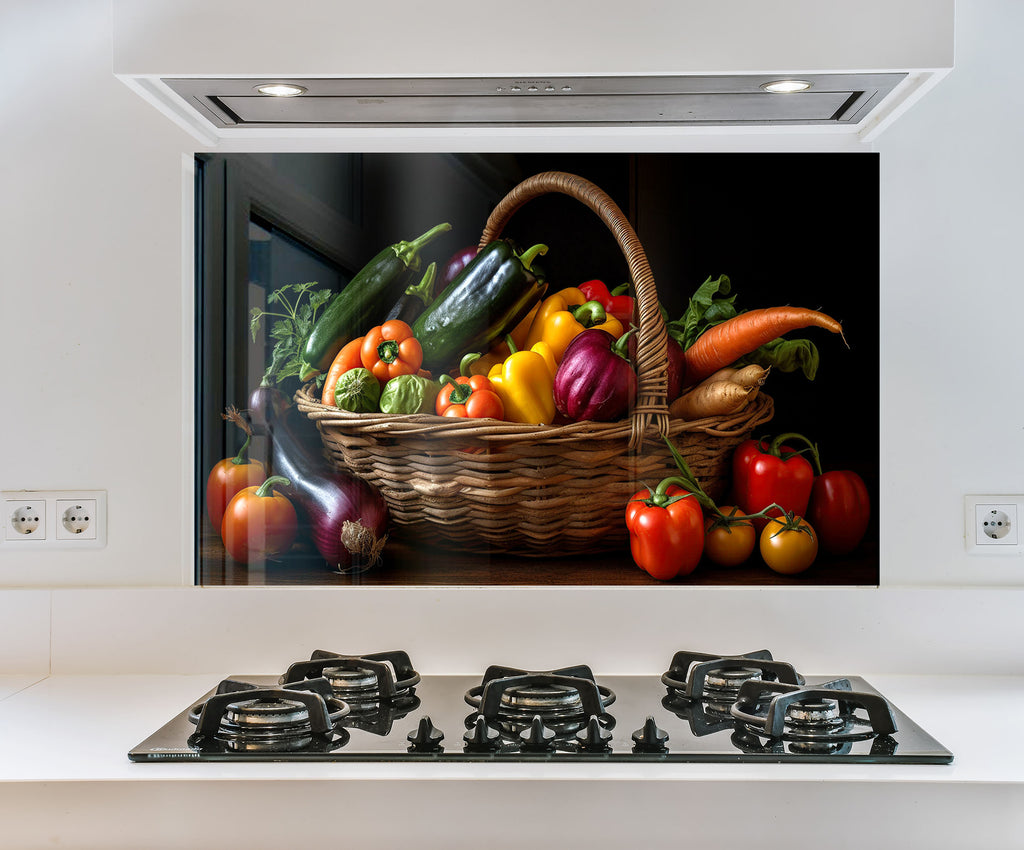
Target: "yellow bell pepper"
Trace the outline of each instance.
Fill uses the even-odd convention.
[[[582,305],[588,300],[580,289],[573,287],[568,287],[542,300],[532,320],[526,337],[521,347],[530,348],[537,343],[543,340],[543,334],[544,328],[549,318],[556,313],[567,311],[570,307]]]
[[[538,341],[546,342],[551,348],[557,364],[561,362],[567,348],[574,338],[585,330],[593,328],[604,330],[617,339],[625,332],[621,321],[605,311],[599,301],[589,301],[579,305],[571,306],[567,309],[551,313],[541,323]],[[533,338],[533,327],[527,341]]]
[[[535,424],[550,425],[556,414],[553,392],[554,382],[557,366],[550,346],[541,341],[528,350],[515,351],[503,362],[492,367],[488,376],[494,390],[502,400],[507,421]]]

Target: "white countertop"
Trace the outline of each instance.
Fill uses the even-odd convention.
[[[486,842],[489,848],[519,847],[529,826],[514,810],[543,817],[545,837],[564,842],[585,834],[589,847],[619,847],[641,835],[646,847],[675,846],[682,818],[712,816],[720,827],[688,824],[684,832],[708,847],[731,847],[756,839],[759,847],[793,846],[795,826],[830,830],[830,847],[851,847],[835,836],[845,822],[862,843],[867,836],[884,848],[888,828],[903,829],[899,847],[970,847],[985,839],[1009,847],[1024,847],[1024,737],[1015,733],[1024,699],[1024,677],[982,677],[863,675],[867,680],[955,754],[951,765],[907,765],[604,763],[600,766],[574,763],[209,763],[205,762],[131,763],[126,752],[215,685],[223,675],[73,675],[0,677],[0,777],[0,819],[11,846],[136,846],[140,834],[147,833],[146,846],[203,846],[216,835],[235,839],[244,834],[250,847],[294,837],[309,823],[283,815],[286,800],[306,811],[321,810],[335,828],[344,809],[359,822],[344,829],[364,847],[393,847],[399,838],[417,838],[418,847],[449,847],[464,830],[451,819],[483,829],[496,822],[504,825]],[[778,844],[763,831],[771,821],[784,825]],[[601,827],[579,825],[581,811],[592,811]],[[564,833],[550,810],[572,813]],[[156,822],[165,830],[154,844],[149,825]],[[723,822],[733,832],[730,839],[720,837]],[[63,812],[55,821],[44,813]]]

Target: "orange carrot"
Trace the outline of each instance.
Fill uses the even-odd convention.
[[[842,335],[841,323],[824,313],[804,308],[780,306],[752,310],[738,315],[708,329],[684,352],[686,381],[691,385],[698,382],[763,345],[791,331],[804,327],[815,326]]]
[[[364,337],[359,337],[346,344],[336,356],[329,369],[323,386],[321,404],[331,406],[337,406],[335,402],[335,390],[340,376],[349,370],[361,366],[360,350]]]

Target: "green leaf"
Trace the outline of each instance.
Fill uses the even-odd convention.
[[[318,290],[309,296],[309,303],[314,313],[315,314],[318,309],[332,299],[334,293],[330,290],[324,289],[326,290]]]
[[[261,309],[253,307],[250,313],[250,330],[252,337],[252,342],[256,342],[262,316],[264,315]]]
[[[709,277],[697,290],[690,299],[688,306],[682,317],[668,325],[668,332],[685,350],[708,328],[736,315],[735,295],[731,295],[731,282],[727,275],[721,275],[716,279]]]
[[[742,359],[741,363],[754,363],[765,368],[771,368],[784,372],[794,372],[800,369],[808,380],[814,380],[820,363],[820,356],[817,347],[811,340],[778,338],[762,346]]]

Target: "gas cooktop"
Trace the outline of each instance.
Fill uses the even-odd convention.
[[[306,661],[295,662],[280,676],[233,676],[205,695],[128,753],[132,761],[204,760],[453,761],[709,762],[950,763],[954,756],[861,677],[804,677],[791,664],[774,660],[767,650],[732,656],[682,651],[675,654],[663,676],[597,676],[585,665],[540,672],[492,665],[481,676],[419,676],[405,651],[347,655],[318,650]]]

